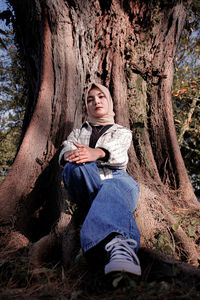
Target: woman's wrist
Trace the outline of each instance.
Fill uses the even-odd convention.
[[[106,155],[106,153],[100,148],[96,148],[96,149],[98,152],[98,158],[100,159],[105,157]]]

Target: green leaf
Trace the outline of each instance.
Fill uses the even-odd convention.
[[[123,279],[123,276],[121,275],[117,277],[113,280],[112,284],[114,288],[116,288],[121,280]]]
[[[194,219],[191,220],[191,225],[195,225],[200,224],[200,220]]]
[[[191,223],[188,227],[188,233],[190,237],[195,237],[195,229],[193,225],[192,227]]]
[[[179,224],[177,223],[172,225],[172,229],[174,232],[178,230],[179,226]]]

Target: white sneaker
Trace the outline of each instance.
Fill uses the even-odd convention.
[[[116,271],[122,271],[131,273],[137,275],[141,275],[141,269],[139,260],[134,250],[137,246],[137,242],[135,240],[131,239],[126,239],[122,236],[118,236],[114,238],[107,244],[106,243],[105,250],[110,253],[110,259],[109,263],[105,266],[105,274]]]

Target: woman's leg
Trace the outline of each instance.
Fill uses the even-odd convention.
[[[90,205],[93,200],[97,194],[101,183],[101,180],[99,174],[98,169],[95,162],[87,163],[83,165],[80,165],[73,163],[68,162],[65,166],[62,174],[65,187],[70,195],[72,201],[82,206],[85,205]]]
[[[126,172],[119,170],[113,172],[113,179],[108,179],[103,181],[86,217],[81,230],[81,245],[84,252],[85,252],[97,245],[112,233],[117,233],[121,234],[126,238],[134,239],[137,243],[136,252],[139,247],[140,239],[140,234],[134,218],[132,214],[136,207],[139,195],[139,189],[138,185]]]

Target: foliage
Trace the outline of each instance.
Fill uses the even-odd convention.
[[[198,15],[198,2],[193,1],[193,5],[187,20],[181,39],[176,59],[173,92],[174,118],[180,147],[182,155],[196,193],[200,194],[200,171],[199,167],[200,163],[200,88],[200,27],[200,15]]]
[[[200,228],[200,213],[197,211],[193,211],[188,213],[183,211],[180,214],[180,211],[177,211],[175,215],[178,220],[176,224],[174,224],[173,228],[172,228],[175,232],[179,227],[180,226],[185,228],[185,231],[189,237],[195,240],[196,244],[199,244]]]
[[[200,247],[199,242],[200,242],[199,238],[200,234],[200,214],[199,210],[192,210],[177,208],[174,211],[173,216],[175,223],[169,226],[166,226],[166,220],[164,215],[160,215],[158,219],[160,224],[154,235],[148,241],[149,247],[154,249],[165,255],[169,255],[176,259],[181,259],[181,261],[187,262],[188,258],[187,254],[184,250],[181,241],[176,238],[176,233],[179,229],[183,230],[191,241],[193,240],[196,246],[197,251],[199,254]]]
[[[0,173],[0,182],[4,178],[13,162],[19,142],[20,138],[23,119],[25,102],[26,102],[25,83],[23,67],[21,60],[16,44],[14,40],[14,34],[11,26],[4,24],[5,18],[7,19],[8,14],[1,13],[0,17],[4,19],[1,22],[5,29],[1,30],[0,41],[0,58],[1,56],[0,65],[0,86],[1,90],[0,101],[0,154],[1,158]]]

